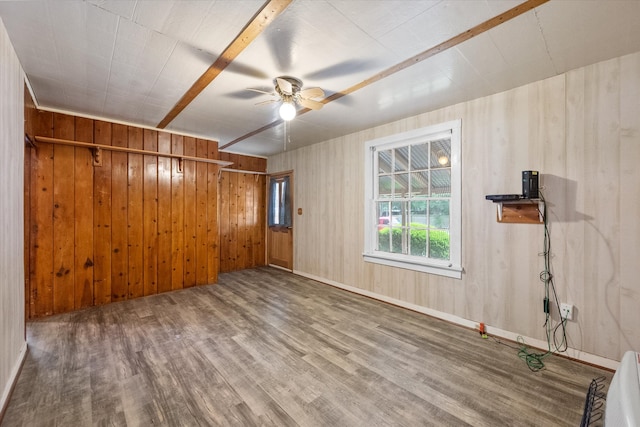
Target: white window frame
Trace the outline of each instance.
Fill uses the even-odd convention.
[[[426,127],[369,141],[365,145],[365,196],[364,229],[364,261],[402,268],[459,279],[462,279],[461,244],[461,231],[462,227],[461,210],[461,120],[456,120]],[[376,197],[378,178],[378,151],[422,143],[445,135],[451,135],[451,187],[450,210],[450,260],[440,260],[386,252],[377,250],[378,220],[377,216]]]

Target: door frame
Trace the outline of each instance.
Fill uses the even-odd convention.
[[[294,191],[295,187],[294,180],[294,170],[287,170],[267,174],[266,185],[266,190],[267,198],[265,219],[266,243],[267,241],[265,258],[268,266],[281,269],[292,272],[294,268],[294,225],[295,221],[294,216]],[[269,227],[269,210],[271,194],[271,178],[285,177],[283,176],[289,176],[289,181],[291,226],[286,228],[287,232],[291,235],[290,242],[290,258],[289,263],[290,269],[273,263],[271,262],[270,255],[272,239],[271,232],[282,232],[283,227]]]

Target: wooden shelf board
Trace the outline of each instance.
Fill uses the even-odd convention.
[[[539,224],[543,223],[539,210],[539,206],[538,203],[523,202],[524,203],[514,203],[502,204],[502,207],[498,206],[498,209],[502,209],[502,219],[498,213],[497,215],[497,221],[503,223],[516,223]]]

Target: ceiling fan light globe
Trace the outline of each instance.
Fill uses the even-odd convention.
[[[295,106],[291,103],[285,102],[280,106],[279,113],[280,117],[285,121],[289,121],[295,118],[297,112]]]

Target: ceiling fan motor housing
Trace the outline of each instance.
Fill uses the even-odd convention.
[[[299,92],[302,87],[302,81],[297,78],[289,76],[281,76],[274,79],[274,84],[276,92],[283,98],[288,97],[294,97]],[[286,93],[278,82],[278,79],[284,80],[291,84],[291,93]]]
[[[302,89],[302,81],[297,78],[289,76],[281,76],[274,79],[274,84],[275,90],[285,104],[299,104],[305,108],[309,109],[318,110],[322,108],[323,104],[318,101],[314,101],[312,98],[324,97],[324,91],[317,87]]]

